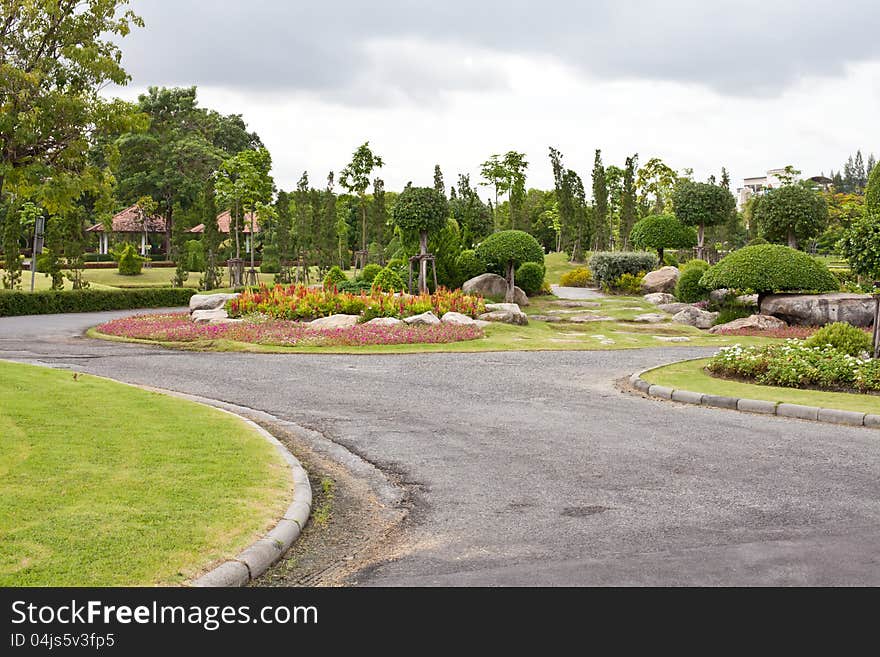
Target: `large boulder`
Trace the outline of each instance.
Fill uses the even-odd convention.
[[[761,331],[777,329],[786,327],[786,323],[778,318],[768,315],[757,314],[747,317],[737,319],[727,323],[714,326],[709,329],[709,332],[714,334],[727,332],[728,331],[745,329]]]
[[[660,313],[644,313],[646,314],[641,314],[635,317],[632,321],[636,323],[660,323],[666,321],[668,318],[668,316]]]
[[[498,303],[496,304],[486,304],[486,308],[487,312],[479,316],[479,320],[494,322],[501,322],[518,325],[524,325],[528,324],[528,318],[521,310],[518,304],[514,303]]]
[[[357,315],[339,314],[336,314],[325,317],[316,319],[308,323],[308,330],[338,329],[345,329],[354,327],[358,322],[361,316]]]
[[[219,323],[223,320],[229,319],[227,311],[222,307],[211,309],[202,309],[192,311],[190,317],[193,322],[200,323]]]
[[[662,304],[657,305],[658,309],[666,313],[672,314],[676,314],[681,311],[687,309],[691,304],[679,302],[674,303]]]
[[[440,318],[442,323],[458,325],[473,325],[476,321],[465,314],[449,311]]]
[[[681,311],[673,316],[672,321],[677,323],[697,327],[695,328],[706,329],[710,328],[717,317],[719,313],[715,312],[710,312],[702,310],[691,305],[690,307]]]
[[[721,288],[714,290],[709,291],[709,300],[717,304],[721,304],[725,302],[732,294],[732,290],[725,288]]]
[[[467,294],[476,294],[486,297],[504,298],[507,291],[507,282],[505,278],[493,273],[486,273],[468,280],[462,286],[462,291]],[[524,307],[530,304],[527,295],[520,288],[515,286],[514,289],[514,303]]]
[[[433,312],[429,311],[416,315],[404,318],[404,323],[411,325],[439,325],[441,321]]]
[[[393,317],[377,317],[365,323],[370,325],[385,326],[397,326],[403,324],[403,321],[397,318]]]
[[[670,293],[674,290],[680,275],[679,269],[673,266],[666,266],[646,274],[642,282],[642,289],[643,293],[657,293],[659,292]]]
[[[794,325],[819,326],[835,322],[846,322],[858,327],[867,327],[873,324],[874,307],[875,303],[871,295],[846,293],[813,294],[789,294],[767,295],[761,302],[760,313],[767,315],[772,315]]]
[[[210,310],[214,310],[223,307],[227,301],[239,297],[238,293],[229,294],[219,293],[217,294],[196,294],[190,297],[189,306],[190,314],[195,311]]]
[[[676,299],[674,295],[668,293],[661,292],[657,293],[652,293],[644,295],[645,301],[652,304],[659,305],[675,303]]]

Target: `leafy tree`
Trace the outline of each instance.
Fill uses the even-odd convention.
[[[551,146],[550,151],[550,157],[554,178],[555,193],[558,205],[559,221],[558,250],[565,250],[570,253],[571,261],[583,261],[584,254],[592,238],[591,228],[586,206],[585,192],[581,179],[576,172],[570,169],[565,169],[562,160],[562,154]]]
[[[654,214],[659,214],[671,208],[672,195],[678,179],[677,173],[658,158],[652,158],[642,167],[638,170],[636,182],[643,214],[647,214],[653,208]]]
[[[205,270],[203,278],[198,282],[201,290],[213,290],[222,286],[222,268],[218,261],[219,253],[219,248],[222,238],[217,222],[217,211],[213,179],[208,179],[205,183],[201,204],[202,220],[204,227],[203,240],[205,255]]]
[[[869,180],[867,184],[865,196],[865,206],[868,214],[880,217],[880,167],[874,166]]]
[[[446,201],[434,188],[408,186],[399,196],[394,208],[393,217],[395,224],[401,231],[419,233],[420,255],[427,255],[428,235],[441,230],[445,227],[448,214],[448,209]],[[427,291],[427,262],[423,258],[420,262],[420,270],[419,287],[421,293]]]
[[[841,253],[848,263],[853,273],[857,275],[866,277],[872,281],[880,280],[880,216],[867,216],[854,222],[849,228],[844,231],[843,236],[838,245]]]
[[[486,182],[481,182],[480,185],[493,187],[495,202],[491,205],[494,227],[497,228],[497,218],[496,211],[499,204],[499,199],[500,195],[509,192],[509,177],[507,169],[499,154],[495,154],[481,164],[481,175]]]
[[[539,243],[530,235],[524,231],[508,230],[492,234],[481,243],[475,251],[478,258],[486,265],[487,269],[504,271],[508,286],[504,301],[509,302],[514,301],[515,274],[518,267],[527,262],[534,262],[544,265],[544,253]]]
[[[721,172],[721,178],[720,185],[721,187],[730,191],[730,186],[731,182],[729,174],[725,167],[722,167]]]
[[[388,212],[386,204],[386,195],[384,181],[377,177],[373,182],[373,197],[372,210],[371,214],[372,218],[371,243],[375,242],[378,247],[378,256],[379,264],[384,265],[385,260],[384,255],[384,248],[386,241],[385,234],[388,221]]]
[[[609,247],[611,236],[609,221],[609,198],[605,168],[602,163],[601,150],[597,149],[595,152],[594,165],[592,173],[593,187],[593,218],[595,245],[595,250],[604,250]]]
[[[3,278],[3,288],[8,289],[21,289],[21,275],[20,242],[22,234],[22,219],[26,220],[40,210],[34,204],[27,202],[19,208],[7,207],[4,224],[3,243],[4,256],[5,260]]]
[[[434,189],[446,199],[446,192],[443,175],[439,163],[434,168]]]
[[[669,214],[661,214],[659,215],[649,215],[635,224],[630,235],[630,240],[633,246],[640,248],[648,247],[656,249],[658,253],[658,260],[662,264],[664,260],[664,249],[671,248],[686,248],[693,247],[697,241],[697,236],[693,228],[683,225],[675,215]]]
[[[508,177],[507,184],[509,192],[511,227],[515,229],[526,226],[522,215],[526,192],[525,185],[525,171],[529,165],[525,158],[525,154],[514,151],[510,151],[505,154],[503,162]]]
[[[676,187],[673,194],[672,203],[675,214],[684,225],[697,227],[697,258],[703,259],[704,249],[705,227],[723,224],[729,220],[731,213],[735,212],[736,201],[732,194],[722,187],[707,183],[700,183],[682,179]]]
[[[636,223],[638,219],[637,198],[635,179],[638,155],[634,155],[626,158],[620,206],[620,215],[619,219],[620,229],[620,234],[623,240],[624,249],[628,246],[627,241],[633,227]],[[662,263],[662,254],[660,257]]]
[[[291,206],[291,194],[280,189],[275,202],[275,210],[277,221],[274,238],[274,246],[278,259],[278,271],[275,277],[276,283],[289,284],[293,281],[290,271],[290,262],[293,258],[293,220]]]
[[[340,173],[339,184],[350,193],[357,195],[360,201],[361,215],[361,238],[360,249],[365,251],[367,247],[366,233],[367,229],[367,223],[366,190],[370,183],[370,175],[375,169],[383,167],[384,163],[381,157],[373,153],[369,146],[369,142],[364,142],[354,153],[351,161]]]
[[[821,196],[804,186],[793,183],[770,191],[757,199],[754,209],[754,217],[764,237],[773,242],[786,242],[790,248],[797,248],[798,242],[815,237],[827,226],[828,216],[827,204]]]
[[[493,215],[490,209],[480,198],[476,191],[471,187],[469,175],[460,174],[458,178],[458,191],[449,201],[450,213],[459,225],[461,242],[465,248],[470,248],[492,232],[493,228]]]

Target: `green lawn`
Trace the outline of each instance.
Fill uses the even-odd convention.
[[[93,586],[181,584],[214,562],[233,556],[272,526],[289,502],[292,485],[287,467],[275,448],[239,419],[206,406],[80,374],[75,381],[71,372],[0,361],[0,582],[0,586]]]
[[[51,278],[49,275],[37,272],[34,278],[34,287],[35,291],[46,290],[51,289]],[[21,285],[22,291],[30,291],[31,275],[29,271],[22,271]],[[96,282],[91,284],[91,289],[112,289],[112,286],[101,284]],[[65,280],[64,285],[67,290],[73,289],[70,280]],[[0,268],[0,277],[2,277],[3,270]]]
[[[576,268],[587,266],[584,264],[570,263],[568,254],[564,253],[552,253],[545,256],[545,269],[546,267],[545,280],[551,284],[559,284],[562,275]]]
[[[143,270],[140,275],[132,276],[124,276],[119,274],[117,269],[89,269],[84,271],[84,278],[92,283],[110,287],[166,287],[171,286],[171,280],[175,273],[175,268],[151,268]],[[191,272],[185,283],[185,287],[197,288],[199,280],[202,274],[198,272]],[[274,284],[274,274],[263,274],[258,272],[259,281],[270,285]],[[224,269],[224,284],[228,281]]]
[[[643,379],[651,383],[678,389],[724,396],[772,401],[876,414],[880,414],[880,396],[808,390],[760,385],[727,380],[710,376],[705,370],[708,359],[676,363],[651,370],[642,375]]]

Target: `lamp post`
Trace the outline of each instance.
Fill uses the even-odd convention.
[[[31,280],[30,291],[33,292],[35,287],[35,275],[37,267],[37,255],[43,252],[45,225],[45,217],[39,215],[35,220],[33,246],[30,266],[31,274]]]

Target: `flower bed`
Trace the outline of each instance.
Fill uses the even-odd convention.
[[[97,327],[98,332],[110,336],[166,342],[192,342],[222,340],[274,346],[353,346],[450,343],[483,337],[482,329],[474,325],[419,325],[381,326],[362,324],[346,329],[311,329],[306,325],[283,320],[247,320],[239,323],[219,324],[194,323],[186,312],[160,315],[140,315],[111,321]]]
[[[751,328],[737,329],[720,329],[717,334],[729,336],[740,336],[795,339],[805,339],[809,337],[818,330],[818,327],[812,326],[788,326],[776,329],[768,329],[764,330]]]
[[[849,355],[829,345],[819,346],[807,346],[803,341],[791,339],[782,344],[756,347],[744,347],[739,344],[723,348],[709,361],[707,369],[715,375],[745,379],[760,384],[794,387],[866,392],[880,391],[880,360],[876,360]]]
[[[442,288],[433,294],[397,296],[379,291],[356,294],[340,292],[335,288],[325,289],[311,288],[299,285],[269,287],[262,284],[257,291],[246,290],[239,297],[228,302],[227,309],[230,317],[239,317],[250,314],[260,314],[276,319],[299,320],[309,320],[336,314],[362,315],[362,322],[378,317],[395,317],[400,319],[430,311],[439,317],[451,311],[475,317],[486,310],[482,297],[466,295],[459,290],[449,291]]]

